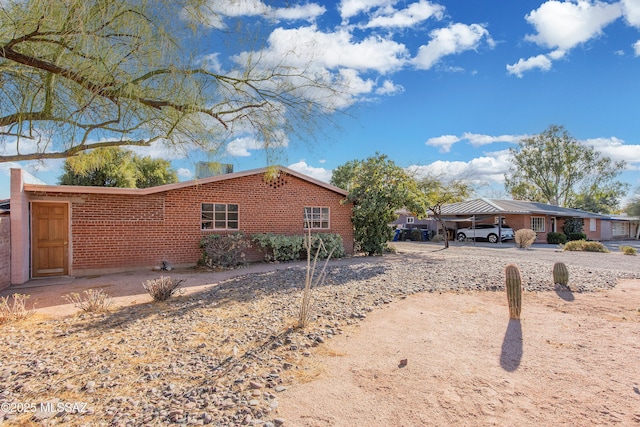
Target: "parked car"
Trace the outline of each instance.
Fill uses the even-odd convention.
[[[501,234],[501,239],[502,241],[514,239],[514,232],[512,228],[506,225],[502,225],[500,230],[498,224],[476,224],[475,228],[462,228],[458,230],[456,236],[458,241],[464,241],[467,239],[485,239],[492,243],[498,242],[498,235]]]

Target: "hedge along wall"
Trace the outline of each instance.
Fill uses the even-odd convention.
[[[6,288],[10,285],[11,259],[10,234],[10,220],[9,216],[0,216],[0,290]]]

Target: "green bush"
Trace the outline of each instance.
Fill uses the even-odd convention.
[[[597,252],[601,252],[605,253],[609,252],[605,246],[600,242],[581,240],[576,240],[568,242],[564,246],[564,251],[576,251]]]
[[[583,240],[587,240],[587,237],[585,233],[580,232],[577,232],[573,233],[569,233],[567,236],[567,240],[570,241]]]
[[[564,220],[563,230],[564,234],[568,235],[572,233],[582,233],[584,228],[584,220],[581,218],[568,218]]]
[[[279,261],[279,262],[296,260],[300,258],[300,254],[303,249],[304,236],[300,235],[288,235],[269,233],[261,233],[252,236],[252,240],[258,244],[264,251],[266,261]]]
[[[412,241],[422,241],[422,230],[417,228],[412,228],[411,231],[410,237]]]
[[[341,258],[345,256],[345,252],[342,237],[341,235],[333,233],[317,233],[311,235],[312,244],[311,247],[311,253],[312,257],[315,256],[317,250],[320,245],[320,241],[322,241],[324,246],[320,251],[319,258],[323,259],[327,258],[328,254],[332,252],[331,258]]]
[[[288,235],[269,233],[261,233],[252,236],[252,240],[260,246],[265,254],[265,261],[277,261],[281,262],[297,260],[305,257],[306,252],[304,241],[306,236],[298,235]],[[311,253],[314,257],[320,242],[321,238],[324,245],[319,254],[319,258],[326,258],[333,248],[332,258],[339,258],[344,257],[345,253],[342,237],[338,234],[330,233],[316,233],[311,235]]]
[[[567,242],[567,238],[565,234],[556,232],[549,232],[547,235],[547,243],[552,244],[564,244]]]
[[[228,234],[210,234],[201,239],[200,246],[202,250],[202,255],[199,264],[211,268],[224,268],[233,267],[242,264],[245,258],[245,251],[251,247],[251,243],[242,232]]]
[[[630,255],[634,256],[637,254],[637,250],[633,247],[629,246],[620,246],[620,251],[625,255]]]

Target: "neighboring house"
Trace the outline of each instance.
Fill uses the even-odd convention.
[[[407,231],[416,228],[422,231],[428,231],[427,238],[434,235],[436,231],[436,222],[431,218],[427,218],[421,219],[412,214],[405,209],[400,209],[395,212],[399,217],[388,225],[396,230],[403,230]],[[397,235],[395,239],[399,237],[399,235]]]
[[[566,218],[579,218],[583,220],[584,227],[583,231],[590,240],[606,240],[634,238],[638,224],[631,219],[626,219],[574,209],[567,208],[535,202],[512,200],[501,200],[481,198],[473,200],[443,206],[442,214],[451,235],[455,236],[455,230],[465,227],[470,227],[474,222],[484,224],[488,223],[497,224],[501,221],[515,230],[526,228],[534,230],[537,234],[537,242],[546,242],[547,232],[561,232]]]
[[[311,213],[313,220],[312,232],[338,233],[342,236],[346,253],[353,254],[352,206],[344,201],[347,193],[343,190],[286,168],[277,166],[278,177],[267,181],[266,168],[141,189],[45,185],[29,183],[28,175],[20,169],[11,169],[11,284],[21,284],[34,277],[71,275],[78,276],[150,268],[163,265],[182,266],[195,265],[201,256],[200,239],[212,233],[228,233],[240,231],[246,234],[262,233],[305,234],[304,216],[306,211]],[[263,255],[255,246],[247,255],[247,261],[261,260]]]

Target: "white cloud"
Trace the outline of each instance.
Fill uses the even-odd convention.
[[[639,40],[633,44],[633,47],[635,56],[640,56],[640,40]]]
[[[516,144],[520,142],[523,139],[528,137],[528,135],[505,135],[495,136],[465,132],[461,138],[469,141],[472,146],[477,147],[494,143],[499,142],[504,142]]]
[[[313,3],[306,3],[308,4],[298,5],[291,7],[279,8],[275,10],[275,17],[286,20],[312,20],[319,16],[323,15],[326,11],[326,7]]]
[[[332,176],[332,171],[323,168],[319,168],[313,167],[309,165],[303,160],[299,161],[299,162],[289,165],[288,168],[293,170],[304,174],[316,179],[327,183],[331,180]]]
[[[623,160],[627,162],[632,168],[635,163],[636,167],[640,166],[640,144],[625,144],[623,140],[615,137],[608,138],[596,138],[583,140],[582,143],[592,147],[603,154],[603,155],[616,161]]]
[[[264,148],[263,143],[254,138],[250,137],[242,137],[234,140],[228,143],[226,149],[227,154],[238,157],[247,157],[251,155],[250,150],[259,150]]]
[[[374,8],[395,3],[395,1],[391,0],[342,0],[338,6],[340,14],[343,19],[347,19],[359,14],[359,13],[366,12]]]
[[[443,18],[445,7],[435,4],[425,0],[419,0],[418,2],[412,3],[406,8],[401,10],[397,10],[391,7],[383,9],[366,24],[363,28],[374,28],[378,27],[389,28],[407,28],[412,27],[432,17],[438,20]]]
[[[552,61],[564,58],[569,50],[603,34],[603,29],[608,25],[622,16],[624,9],[628,20],[632,21],[636,19],[637,5],[637,0],[626,0],[616,3],[607,3],[596,0],[573,0],[561,1],[551,0],[544,3],[537,9],[530,12],[525,18],[535,29],[537,33],[525,35],[525,40],[533,42],[540,46],[555,49],[547,54],[542,54],[525,59],[520,59],[517,63],[506,66],[508,73],[521,78],[525,72],[535,69],[546,71],[551,69]],[[625,8],[623,1],[627,1],[631,5]]]
[[[190,169],[186,168],[178,168],[176,172],[177,172],[178,177],[182,180],[189,180],[193,179],[194,174]]]
[[[516,64],[506,66],[507,70],[509,74],[513,74],[521,78],[524,72],[529,71],[533,69],[540,69],[544,71],[548,71],[551,67],[552,63],[550,59],[545,55],[541,54],[527,59],[526,60],[521,58]]]
[[[417,177],[428,176],[437,176],[446,179],[465,179],[477,184],[482,183],[504,183],[504,175],[509,169],[511,163],[508,150],[498,151],[499,152],[487,153],[481,157],[475,158],[467,162],[461,161],[446,161],[438,160],[428,165],[418,166],[411,166],[407,169],[415,172]]]
[[[273,20],[302,20],[311,21],[322,15],[327,11],[325,7],[314,3],[310,3],[288,7],[276,8],[270,6],[259,0],[245,0],[219,1],[211,0],[200,10],[209,26],[215,28],[222,29],[227,27],[224,21],[225,17],[262,17]],[[189,11],[183,12],[183,17],[187,17]]]
[[[269,38],[270,48],[266,51],[268,55],[272,55],[275,62],[287,57],[289,62],[298,61],[292,65],[307,66],[312,60],[316,65],[325,67],[329,69],[346,68],[375,71],[382,73],[386,73],[400,69],[406,62],[409,54],[407,48],[402,44],[389,39],[375,36],[370,36],[360,41],[356,41],[351,33],[343,29],[333,32],[323,33],[313,26],[290,29],[279,28],[273,31]]]
[[[405,91],[404,87],[400,85],[397,85],[390,80],[385,80],[382,85],[375,90],[375,93],[379,95],[394,95],[402,93]]]
[[[478,48],[482,40],[485,38],[490,46],[495,45],[487,29],[481,25],[477,24],[468,25],[459,23],[455,23],[446,28],[442,28],[434,30],[430,33],[432,40],[427,44],[420,47],[416,56],[413,61],[417,69],[429,69],[438,62],[445,56],[460,53],[469,50],[474,50]]]
[[[529,13],[525,19],[536,28],[537,34],[527,35],[525,39],[545,47],[568,50],[576,46],[602,34],[602,29],[622,15],[622,9],[619,3],[606,3],[598,1],[593,2],[584,0],[570,1],[558,1],[552,0],[544,3],[537,9]]]
[[[441,135],[443,136],[431,138],[424,143],[429,146],[439,147],[439,152],[444,153],[449,152],[452,146],[456,143],[460,141],[460,138],[454,135]]]
[[[620,4],[621,3],[625,19],[629,25],[640,28],[640,2],[637,0],[621,0]]]

